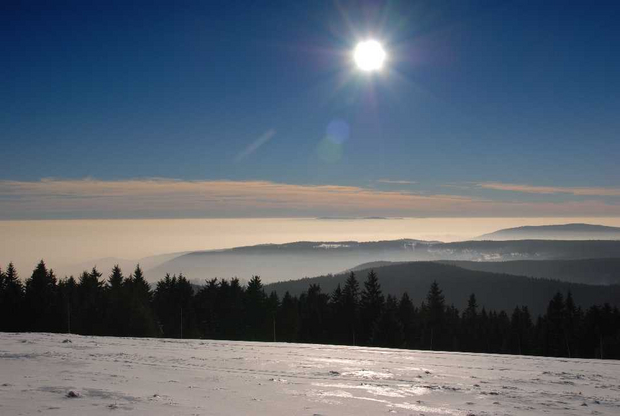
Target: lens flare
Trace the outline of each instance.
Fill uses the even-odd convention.
[[[335,119],[330,122],[327,127],[326,132],[326,136],[332,141],[338,144],[343,144],[349,138],[350,130],[348,123],[346,121],[339,119]]]

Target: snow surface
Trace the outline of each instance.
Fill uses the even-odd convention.
[[[398,414],[407,415],[512,415],[537,414],[564,415],[620,415],[620,362],[496,355],[432,352],[302,344],[96,337],[56,334],[0,334],[0,415],[101,415],[128,414],[169,415],[356,415]]]

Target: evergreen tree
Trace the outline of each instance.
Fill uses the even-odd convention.
[[[443,341],[441,349],[448,351],[461,351],[459,335],[461,321],[459,311],[453,304],[446,308],[444,329],[441,338]]]
[[[419,340],[419,332],[417,311],[412,302],[407,292],[404,292],[398,304],[398,308],[397,315],[398,319],[402,325],[403,335],[403,346],[407,348],[416,348]]]
[[[430,332],[429,340],[430,342],[429,347],[431,350],[441,348],[442,340],[442,332],[445,321],[445,299],[441,289],[440,289],[436,280],[431,285],[426,298],[426,309],[425,313],[426,317],[427,331]]]
[[[245,294],[244,289],[237,278],[232,278],[229,285],[224,286],[225,292],[223,295],[224,308],[227,326],[224,335],[227,339],[243,339],[242,327],[244,304],[244,298]]]
[[[179,338],[191,338],[196,336],[197,334],[194,329],[196,320],[193,303],[194,299],[194,290],[190,282],[183,274],[179,274],[175,290],[175,301],[178,306],[179,316],[179,324],[180,328],[179,333]]]
[[[569,291],[566,298],[565,305],[565,312],[563,328],[564,336],[568,357],[574,357],[579,355],[577,339],[581,324],[582,318],[582,313],[575,303],[571,292]]]
[[[345,333],[347,334],[346,343],[352,345],[356,345],[356,334],[359,330],[359,285],[354,272],[351,271],[345,283],[342,294],[342,299],[343,317],[346,328]]]
[[[472,293],[469,298],[467,307],[462,314],[462,321],[461,334],[462,340],[461,344],[464,351],[469,351],[474,352],[479,350],[480,346],[478,345],[479,335],[479,323],[478,306],[475,294]]]
[[[61,331],[69,333],[81,333],[79,321],[80,314],[79,307],[78,285],[73,275],[58,282],[59,306],[61,311],[60,318],[62,323],[61,326]]]
[[[532,321],[527,307],[521,307],[516,306],[511,317],[510,328],[510,334],[509,351],[514,354],[518,354],[523,355],[531,353]]]
[[[320,286],[317,284],[311,284],[307,292],[301,295],[299,299],[300,309],[300,317],[301,323],[300,340],[304,342],[311,342],[322,343],[327,341],[327,323],[329,295],[322,293]]]
[[[545,325],[544,329],[545,339],[544,349],[546,355],[558,357],[561,356],[567,356],[566,343],[564,333],[564,325],[566,313],[564,299],[563,295],[558,291],[549,303],[545,317]]]
[[[376,346],[394,348],[398,348],[402,347],[404,340],[403,327],[398,318],[398,303],[395,297],[388,295],[383,308],[382,308],[380,317],[375,323],[373,330],[372,341],[372,345]]]
[[[492,351],[496,353],[505,353],[509,352],[510,326],[510,320],[506,312],[502,310],[498,313],[494,312],[491,340],[492,344]]]
[[[107,286],[108,306],[106,312],[106,333],[118,336],[125,336],[129,335],[129,329],[127,323],[127,318],[130,313],[129,296],[127,283],[120,267],[115,264],[108,279]]]
[[[253,276],[246,288],[244,300],[244,311],[246,327],[246,336],[251,340],[269,340],[268,323],[266,309],[266,294],[265,296],[263,285],[259,276]]]
[[[105,314],[104,282],[99,280],[102,275],[94,266],[90,273],[85,271],[80,277],[77,287],[78,301],[79,310],[77,315],[79,319],[76,323],[76,327],[78,333],[90,335],[99,334],[103,332],[102,324]]]
[[[139,265],[137,265],[135,271],[126,281],[126,291],[128,298],[129,309],[128,320],[128,331],[131,336],[153,336],[159,333],[157,329],[151,304],[152,298],[152,292],[149,283],[145,280],[144,275]]]
[[[5,273],[0,270],[0,331],[17,331],[23,328],[23,311],[24,289],[12,262],[10,262]]]
[[[277,340],[277,330],[276,325],[277,311],[280,305],[279,297],[275,291],[272,291],[267,299],[266,303],[267,317],[268,321],[271,321],[272,339],[275,343]]]
[[[178,306],[175,298],[176,280],[176,276],[171,277],[168,272],[163,279],[157,282],[153,297],[153,307],[161,334],[165,337],[180,337],[180,311],[177,310]]]
[[[278,337],[278,340],[286,342],[295,342],[298,340],[298,336],[300,321],[298,304],[298,300],[296,297],[292,297],[288,291],[287,291],[283,297],[278,312],[276,324]]]
[[[360,337],[362,343],[367,344],[371,341],[372,331],[382,312],[385,300],[376,274],[372,269],[368,274],[361,295],[360,308],[361,326]]]
[[[331,335],[329,342],[336,344],[345,344],[348,337],[348,329],[344,315],[343,296],[340,283],[339,282],[329,299],[329,313],[330,317],[328,321],[328,330]]]
[[[25,306],[27,310],[26,316],[29,330],[37,332],[57,332],[60,330],[59,313],[57,302],[57,280],[52,270],[48,270],[43,260],[41,260],[26,283],[25,294]]]
[[[330,296],[322,292],[320,285],[312,285],[298,298],[286,293],[281,301],[274,291],[267,297],[259,277],[255,275],[245,289],[236,278],[229,280],[210,279],[195,295],[192,284],[183,276],[166,276],[158,283],[153,294],[139,266],[126,280],[119,267],[115,267],[104,286],[97,268],[82,274],[77,282],[71,277],[58,281],[42,260],[37,266],[23,288],[12,264],[4,271],[0,270],[0,330],[69,331],[84,334],[106,334],[144,336],[157,334],[154,316],[158,318],[164,337],[192,337],[205,336],[213,338],[255,340],[274,340],[292,342],[349,343],[359,333],[364,344],[388,347],[427,348],[461,351],[547,355],[592,358],[620,358],[620,310],[608,304],[591,306],[584,314],[569,292],[565,298],[558,292],[550,301],[545,315],[537,317],[535,326],[527,306],[515,307],[510,317],[503,311],[478,310],[477,298],[472,294],[461,317],[453,305],[446,307],[443,294],[436,281],[432,284],[426,298],[418,310],[404,292],[398,302],[391,294],[384,300],[377,276],[371,270],[359,300],[359,286],[352,272],[343,287],[338,286]]]
[[[206,284],[198,291],[195,300],[195,312],[200,332],[207,338],[217,339],[219,334],[218,327],[219,319],[216,312],[217,301],[220,296],[219,283],[217,278],[216,278],[205,281]],[[242,339],[245,335],[245,328],[242,329]]]

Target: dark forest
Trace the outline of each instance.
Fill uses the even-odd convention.
[[[398,296],[383,295],[379,276],[372,270],[360,280],[352,271],[345,282],[330,293],[324,293],[319,284],[311,284],[303,293],[293,296],[287,292],[280,298],[276,292],[266,293],[260,278],[255,275],[245,286],[237,279],[212,279],[197,287],[183,276],[165,276],[152,289],[139,265],[128,277],[116,266],[106,279],[96,268],[82,273],[77,280],[72,277],[60,279],[41,261],[23,284],[12,264],[0,272],[0,330],[7,332],[51,332],[90,335],[216,339],[341,344],[413,349],[612,359],[620,359],[620,310],[608,304],[595,305],[584,310],[574,302],[572,294],[558,292],[549,300],[546,312],[534,317],[526,306],[514,305],[508,310],[488,310],[479,307],[474,293],[469,295],[466,308],[460,310],[446,302],[438,281],[431,284],[422,303],[416,306],[407,291]]]

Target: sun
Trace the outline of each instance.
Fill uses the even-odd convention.
[[[368,40],[357,43],[353,55],[354,60],[357,66],[360,70],[369,72],[381,70],[386,59],[387,55],[381,44],[375,40]]]

